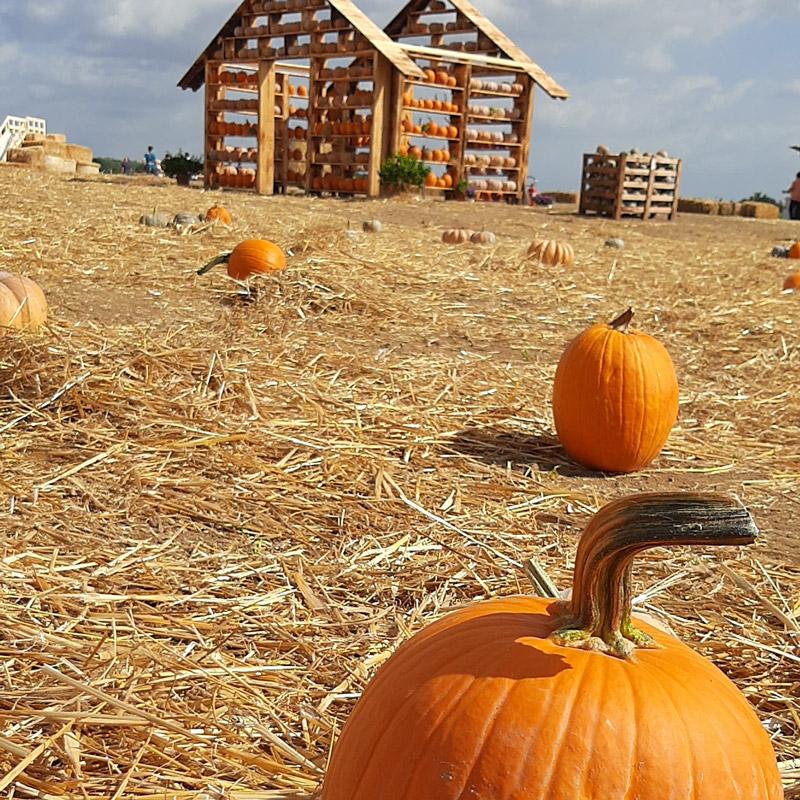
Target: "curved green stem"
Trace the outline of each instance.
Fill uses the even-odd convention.
[[[206,264],[201,269],[197,270],[197,275],[203,275],[215,266],[223,263],[227,264],[232,253],[228,252],[222,254]]]
[[[631,567],[633,558],[640,552],[653,547],[677,545],[743,545],[755,541],[758,531],[749,513],[739,502],[720,495],[693,493],[657,493],[639,495],[612,502],[600,509],[589,522],[580,540],[576,557],[572,595],[567,607],[563,626],[551,636],[559,644],[600,650],[625,658],[636,648],[652,648],[657,646],[652,638],[635,627],[632,620]]]

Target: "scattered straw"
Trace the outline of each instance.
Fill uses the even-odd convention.
[[[1,708],[0,776],[15,797],[135,800],[294,800],[316,796],[333,740],[370,676],[400,642],[449,609],[490,596],[529,590],[530,558],[555,591],[566,590],[577,537],[591,513],[612,498],[639,491],[697,489],[736,493],[752,510],[763,538],[745,552],[654,551],[642,557],[636,575],[637,602],[719,666],[749,698],[773,740],[787,785],[800,780],[798,501],[798,297],[780,294],[786,264],[767,255],[792,235],[791,223],[691,215],[672,223],[582,219],[567,211],[429,202],[360,203],[208,194],[145,182],[67,181],[18,169],[0,169],[0,268],[23,272],[43,286],[52,306],[49,329],[39,335],[3,337],[0,361],[0,514]],[[548,400],[555,366],[566,341],[592,322],[609,319],[632,304],[637,325],[660,339],[674,356],[681,385],[681,414],[664,452],[650,468],[630,476],[602,476],[582,470],[563,454],[553,432]],[[261,282],[249,301],[222,271],[197,278],[197,266],[251,235],[272,238],[290,253],[287,273]],[[217,199],[232,209],[234,230],[205,226],[189,235],[137,225],[146,210],[203,212]],[[526,265],[520,257],[536,234],[571,241],[579,263],[570,269]],[[497,247],[446,247],[440,230],[457,224],[496,231]],[[381,233],[360,233],[364,219],[380,219]],[[609,235],[625,238],[623,252],[602,247]]]

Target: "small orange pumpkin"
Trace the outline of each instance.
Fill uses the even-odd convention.
[[[787,258],[800,259],[800,242],[795,242],[789,249],[787,253]]]
[[[469,242],[474,233],[472,229],[457,228],[445,230],[442,235],[442,242],[449,244],[461,244]]]
[[[231,226],[232,222],[229,212],[223,207],[214,204],[208,211],[205,216],[205,222],[212,222],[217,221],[229,227]]]
[[[204,274],[218,264],[226,263],[228,275],[235,280],[244,281],[255,275],[281,271],[286,267],[285,255],[279,247],[270,241],[255,239],[242,241],[233,251],[222,254],[209,262],[197,272],[198,276]]]
[[[7,329],[22,330],[33,330],[41,326],[46,320],[48,307],[44,294],[38,285],[30,279],[2,271],[0,275],[0,335]]]
[[[610,323],[594,325],[574,338],[562,355],[555,374],[552,405],[557,435],[566,452],[577,462],[592,469],[610,472],[630,472],[641,469],[656,457],[664,445],[677,417],[679,389],[673,364],[667,351],[656,339],[629,327],[634,312],[630,308]]]

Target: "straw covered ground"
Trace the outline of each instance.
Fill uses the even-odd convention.
[[[16,797],[148,800],[308,798],[317,795],[331,744],[366,681],[399,643],[453,607],[491,596],[533,590],[521,566],[533,556],[561,591],[568,587],[577,537],[590,515],[610,499],[641,491],[697,489],[736,494],[751,509],[762,537],[743,551],[650,551],[635,572],[638,603],[714,662],[746,693],[771,736],[787,787],[800,779],[800,497],[800,296],[780,293],[791,263],[769,254],[800,231],[792,222],[682,215],[673,223],[586,219],[563,207],[552,210],[407,200],[368,202],[216,195],[145,180],[67,180],[5,167],[0,170],[0,267],[35,278],[52,306],[46,331],[0,339],[0,613],[0,790]],[[590,324],[608,320],[631,304],[637,326],[661,340],[676,364],[682,391],[679,418],[663,453],[648,469],[625,477],[594,474],[569,461],[555,438],[549,401],[556,363],[567,341]],[[194,271],[208,259],[249,237],[270,238],[289,253],[286,273],[260,282],[250,302],[220,268],[200,278]],[[145,211],[205,211],[216,197],[232,211],[234,228],[209,227],[182,234],[138,225]],[[572,242],[579,262],[571,269],[526,266],[521,256],[537,234]],[[495,231],[497,247],[445,246],[440,231],[457,223]],[[380,233],[361,233],[362,220],[381,220]],[[603,247],[610,235],[626,240],[622,251]]]

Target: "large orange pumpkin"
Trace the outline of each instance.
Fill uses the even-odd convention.
[[[226,263],[228,275],[235,280],[244,281],[255,275],[281,271],[286,267],[285,255],[279,247],[271,242],[265,240],[251,239],[243,242],[236,246],[233,251],[222,254],[211,261],[197,271],[198,276],[204,274],[216,265]]]
[[[556,370],[553,392],[553,416],[558,437],[567,453],[577,462],[593,469],[614,472],[630,472],[643,468],[660,452],[676,419],[678,410],[678,385],[673,364],[665,348],[654,338],[629,327],[633,312],[629,309],[611,323],[594,325],[576,337],[566,348]]]
[[[27,278],[2,271],[0,275],[0,335],[5,329],[26,330],[33,330],[40,327],[46,320],[48,306],[43,292],[35,282]]]
[[[641,495],[602,507],[588,525],[578,549],[572,600],[566,603],[543,598],[519,596],[484,601],[451,613],[405,642],[380,668],[357,703],[332,751],[321,800],[623,800],[779,800],[784,796],[770,739],[744,696],[720,670],[673,636],[631,616],[630,561],[641,549],[668,544],[747,544],[757,532],[746,509],[724,497],[686,494]]]

